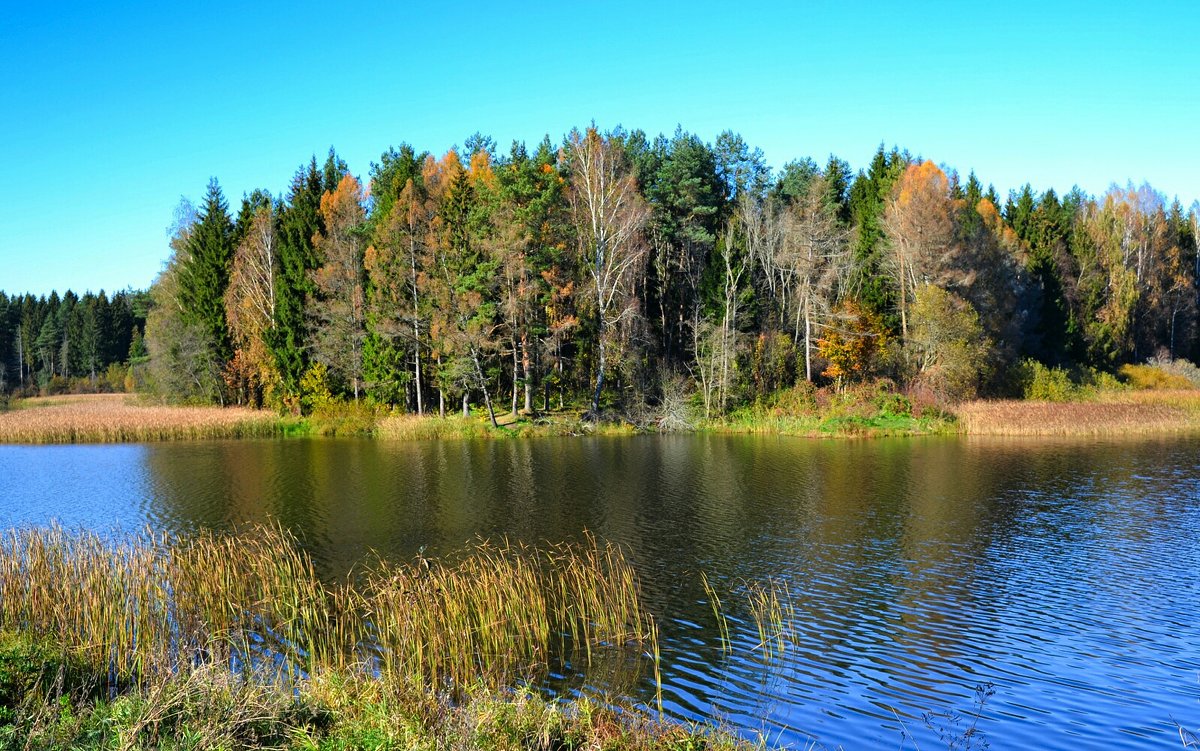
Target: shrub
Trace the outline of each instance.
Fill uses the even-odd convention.
[[[1200,367],[1185,359],[1179,358],[1173,359],[1168,356],[1149,358],[1147,364],[1158,368],[1169,374],[1181,376],[1187,379],[1193,388],[1200,388]]]
[[[807,381],[801,381],[794,386],[777,392],[769,402],[769,409],[775,416],[805,416],[814,415],[818,409],[815,386]]]
[[[1153,364],[1138,365],[1128,364],[1122,366],[1119,370],[1120,374],[1132,388],[1139,390],[1180,389],[1190,389],[1194,387],[1192,382],[1182,374],[1169,372],[1160,366]]]
[[[886,417],[909,417],[913,415],[913,404],[904,394],[889,392],[885,392],[877,395],[873,401],[880,415]]]
[[[1036,360],[1026,359],[1017,366],[1016,378],[1025,399],[1047,401],[1067,401],[1077,396],[1078,392],[1067,371],[1059,366],[1051,368]]]

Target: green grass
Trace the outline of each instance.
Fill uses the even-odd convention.
[[[432,415],[401,415],[385,417],[379,421],[376,433],[377,437],[400,440],[448,440],[523,438],[557,436],[606,435],[631,435],[640,431],[637,427],[625,421],[590,422],[584,419],[579,411],[564,411],[544,414],[536,417],[506,414],[497,416],[499,427],[492,427],[487,418],[480,415],[439,417]]]
[[[312,751],[476,749],[480,751],[568,751],[590,749],[610,751],[732,751],[766,746],[744,742],[710,727],[668,722],[636,708],[614,709],[609,704],[584,697],[567,702],[549,701],[528,690],[498,691],[478,686],[454,701],[433,692],[343,673],[325,673],[308,678],[289,691],[269,683],[243,680],[226,671],[205,668],[184,673],[110,697],[88,698],[85,688],[69,685],[26,694],[13,713],[0,719],[0,750],[68,748],[101,751],[133,751],[201,749],[280,749]],[[4,647],[0,645],[0,663],[5,659]]]

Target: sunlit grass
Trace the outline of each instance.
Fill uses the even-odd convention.
[[[243,408],[193,407],[140,404],[134,397],[121,394],[98,394],[48,397],[23,400],[12,404],[14,408],[0,414],[0,443],[128,442],[247,437],[273,435],[279,430],[279,419],[271,413]]]
[[[1087,401],[1059,402],[1022,400],[973,401],[955,409],[964,433],[976,435],[1137,435],[1200,430],[1200,390],[1099,391]]]
[[[378,422],[376,433],[378,437],[398,440],[463,439],[483,439],[595,435],[631,435],[638,432],[638,427],[624,421],[592,422],[583,419],[581,413],[562,411],[532,417],[523,415],[497,414],[498,428],[494,428],[486,417],[475,415],[464,417],[456,415],[443,418],[435,415],[396,415],[383,418]]]
[[[653,644],[656,630],[640,604],[640,588],[632,569],[615,547],[597,544],[536,548],[480,542],[455,562],[420,560],[405,564],[373,563],[344,583],[330,586],[319,581],[311,560],[286,533],[268,527],[239,535],[202,534],[174,540],[147,533],[108,539],[94,533],[50,528],[9,531],[0,541],[0,629],[49,639],[118,686],[212,662],[242,670],[274,672],[287,679],[316,672],[365,670],[402,683],[442,687],[484,683],[496,685],[541,673],[569,648],[589,659],[593,650]]]

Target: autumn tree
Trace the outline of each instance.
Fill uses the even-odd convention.
[[[970,303],[955,294],[929,283],[916,288],[911,314],[911,337],[903,343],[917,372],[916,382],[944,401],[958,401],[975,396],[986,368],[991,343],[985,335],[978,314]]]
[[[264,392],[275,388],[276,364],[267,345],[276,321],[276,281],[279,274],[275,216],[269,203],[256,208],[242,224],[244,228],[231,264],[230,279],[225,298],[226,316],[235,354],[226,370],[228,383],[247,401],[257,405],[262,403]]]
[[[485,152],[477,152],[469,171],[463,167],[455,152],[450,151],[437,168],[426,173],[426,181],[435,187],[433,194],[440,199],[429,256],[426,261],[422,281],[431,302],[431,333],[438,365],[438,381],[441,392],[453,388],[461,391],[464,415],[468,411],[470,389],[475,388],[482,392],[491,422],[496,422],[484,361],[496,348],[496,309],[495,292],[497,261],[488,254],[485,234],[490,223],[486,204],[495,182]]]
[[[418,281],[418,269],[430,231],[431,215],[422,177],[422,166],[425,155],[418,156],[411,147],[404,145],[397,151],[392,149],[385,153],[380,164],[373,167],[372,192],[375,201],[372,219],[372,241],[366,252],[365,261],[368,283],[368,333],[364,354],[364,372],[372,393],[386,401],[397,402],[406,384],[411,384],[415,409],[418,414],[425,413],[423,359],[427,327]]]
[[[647,207],[638,192],[634,178],[626,163],[622,147],[592,127],[585,132],[573,131],[568,140],[568,160],[571,176],[570,201],[575,227],[580,266],[587,271],[596,324],[596,356],[594,386],[591,402],[591,413],[598,416],[609,355],[623,326],[637,314],[634,286],[635,275],[644,257],[645,249],[642,232],[648,217]]]
[[[896,284],[902,338],[908,338],[907,310],[917,287],[926,284],[948,285],[960,282],[949,275],[954,265],[952,257],[956,249],[953,208],[946,176],[933,162],[909,165],[894,188],[883,217],[883,223],[890,249],[889,261],[886,265]]]
[[[362,358],[365,333],[365,308],[363,254],[365,245],[361,230],[365,217],[360,184],[352,175],[346,174],[341,179],[335,191],[322,195],[320,209],[324,230],[314,238],[314,249],[322,263],[312,274],[313,293],[307,308],[312,321],[311,348],[313,359],[324,366],[351,391],[356,402],[359,398],[362,381]]]
[[[828,364],[822,375],[834,379],[840,389],[849,382],[862,380],[874,372],[881,352],[886,350],[889,342],[886,326],[882,319],[853,298],[844,298],[834,310],[831,322],[817,342],[817,348],[820,355]]]

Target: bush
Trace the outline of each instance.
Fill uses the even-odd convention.
[[[881,417],[911,417],[913,413],[913,402],[904,395],[899,393],[886,392],[878,394],[873,401]]]
[[[127,383],[130,378],[131,374],[130,368],[119,363],[111,363],[106,370],[102,379],[102,388],[109,391],[116,393],[127,391]]]
[[[1200,388],[1200,367],[1185,359],[1179,358],[1173,359],[1168,356],[1162,356],[1148,359],[1147,364],[1158,368],[1169,374],[1181,376],[1189,381],[1192,388]]]
[[[1070,400],[1078,396],[1078,391],[1068,372],[1059,366],[1051,368],[1036,360],[1026,359],[1017,366],[1016,380],[1025,399],[1057,402]]]
[[[773,416],[810,416],[816,414],[818,408],[816,396],[816,387],[808,381],[802,381],[792,387],[781,390],[774,394],[768,403],[768,408]]]
[[[1161,366],[1154,364],[1137,365],[1128,364],[1119,368],[1119,373],[1132,388],[1139,390],[1190,389],[1194,387],[1193,383],[1183,374],[1169,372]]]

